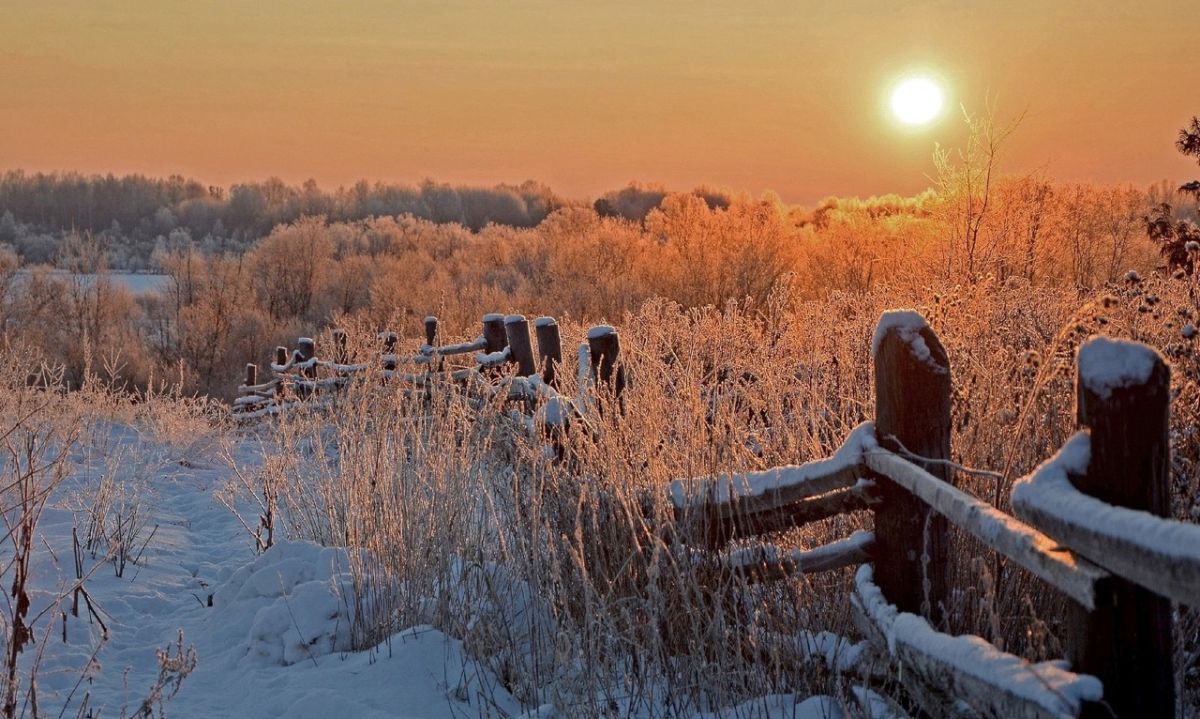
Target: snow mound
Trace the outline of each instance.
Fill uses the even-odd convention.
[[[547,426],[562,426],[567,424],[570,418],[575,412],[574,406],[568,398],[556,396],[548,400],[538,411],[538,419]]]
[[[309,542],[287,542],[276,545],[247,565],[238,570],[213,595],[214,610],[245,639],[246,655],[263,664],[287,666],[337,652],[350,651],[353,597],[347,557],[344,550],[323,547]]]
[[[831,697],[821,695],[809,697],[802,700],[795,694],[775,694],[747,701],[734,707],[713,713],[703,712],[695,715],[695,719],[842,719],[847,716],[842,710],[837,700]]]

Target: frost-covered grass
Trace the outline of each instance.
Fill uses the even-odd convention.
[[[871,347],[876,321],[887,307],[913,307],[926,318],[949,352],[954,384],[954,461],[999,472],[1000,478],[958,473],[958,485],[1006,510],[1012,483],[1055,453],[1073,432],[1074,356],[1080,342],[1095,331],[1146,341],[1173,362],[1173,473],[1176,517],[1196,522],[1200,361],[1182,328],[1200,319],[1192,283],[1152,278],[1115,286],[1098,296],[993,283],[934,292],[881,292],[800,303],[781,295],[762,306],[686,311],[659,301],[608,321],[619,330],[630,381],[624,412],[602,397],[590,431],[574,423],[560,464],[549,462],[545,444],[499,406],[437,388],[403,396],[394,384],[356,383],[342,399],[315,412],[297,411],[233,433],[206,404],[168,395],[122,399],[101,386],[68,395],[25,387],[26,368],[13,361],[0,373],[17,392],[0,400],[8,421],[19,415],[13,396],[51,401],[38,417],[72,448],[43,522],[48,546],[32,544],[38,587],[33,612],[66,601],[68,643],[55,650],[59,626],[41,617],[34,626],[45,647],[44,696],[60,702],[85,672],[73,708],[85,693],[110,716],[136,711],[159,677],[153,649],[172,646],[165,665],[187,669],[187,647],[196,647],[198,662],[166,714],[310,715],[351,711],[367,716],[401,709],[412,716],[708,717],[810,716],[857,707],[854,697],[894,696],[897,676],[856,674],[861,639],[850,619],[851,568],[754,587],[714,575],[670,539],[687,528],[672,525],[671,480],[752,472],[829,457],[872,412]],[[973,634],[1038,664],[1063,657],[1062,597],[961,534],[947,632]],[[782,552],[815,547],[871,528],[870,515],[858,512],[769,539]],[[106,641],[81,598],[79,618],[70,612],[75,577],[70,528],[85,542],[89,522],[98,525],[95,555],[85,551],[84,583],[112,631]],[[1196,707],[1200,620],[1187,610],[1179,615],[1178,661],[1186,706]],[[350,325],[352,362],[374,350],[374,328]],[[565,347],[584,338],[589,325],[559,318]],[[576,354],[567,350],[562,392],[576,394]],[[474,339],[478,326],[442,327],[445,343]],[[413,354],[421,342],[416,325],[397,353]],[[131,548],[123,578],[113,571],[119,547]],[[31,648],[20,655],[20,677],[33,674]],[[13,584],[8,553],[0,587]],[[348,704],[330,704],[328,693],[341,691]]]
[[[669,523],[668,486],[678,478],[753,472],[828,457],[872,410],[870,352],[877,319],[888,306],[916,307],[948,348],[954,380],[954,460],[1001,473],[999,478],[958,473],[959,485],[1006,510],[1012,483],[1055,452],[1073,431],[1074,356],[1081,341],[1097,331],[1147,341],[1175,359],[1177,465],[1181,471],[1195,462],[1195,350],[1178,331],[1198,313],[1189,282],[1152,279],[1120,284],[1097,296],[989,282],[934,294],[883,292],[804,303],[777,297],[765,306],[685,311],[658,301],[610,322],[620,330],[630,381],[624,415],[603,401],[595,431],[569,434],[564,465],[548,463],[543,439],[532,439],[498,407],[480,412],[447,392],[432,392],[432,404],[362,385],[332,412],[288,417],[265,440],[279,445],[263,477],[276,488],[288,534],[366,550],[352,556],[352,575],[371,599],[355,628],[355,643],[368,644],[409,623],[428,622],[464,642],[520,700],[530,705],[552,703],[570,715],[679,716],[781,693],[833,696],[849,705],[853,681],[776,638],[825,629],[855,639],[847,607],[850,569],[753,588],[727,577],[720,587],[651,527]],[[958,537],[949,632],[976,634],[1034,662],[1055,661],[1064,655],[1060,596],[1022,570],[986,552],[966,534]],[[870,527],[869,514],[840,517],[772,539],[782,547],[811,548]],[[1197,650],[1196,619],[1186,611],[1180,621],[1181,671]],[[1196,510],[1196,491],[1180,478],[1176,507],[1181,518]],[[560,319],[565,345],[584,337],[589,326]],[[445,341],[472,338],[476,326],[444,327]],[[566,353],[564,394],[575,393],[573,353]]]

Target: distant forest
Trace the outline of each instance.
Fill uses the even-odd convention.
[[[490,224],[519,228],[533,228],[558,209],[583,204],[556,195],[547,185],[533,181],[487,187],[445,184],[427,180],[416,186],[363,181],[332,191],[322,190],[313,179],[293,186],[277,178],[234,185],[228,189],[176,175],[164,179],[133,175],[86,175],[74,172],[34,173],[12,170],[0,175],[0,245],[10,245],[24,264],[55,264],[67,236],[88,232],[105,247],[110,268],[138,272],[157,269],[155,257],[190,245],[208,253],[243,253],[278,225],[291,223],[305,216],[323,216],[329,222],[350,222],[378,217],[409,215],[438,224],[456,224],[476,232]],[[598,215],[641,221],[670,194],[662,186],[636,183],[606,194],[591,204]],[[713,209],[728,207],[732,198],[728,192],[702,187],[693,191]]]
[[[0,244],[10,245],[25,264],[54,264],[66,235],[86,232],[103,242],[111,268],[133,271],[152,269],[154,255],[192,245],[208,251],[242,253],[276,226],[307,216],[323,216],[330,222],[363,220],[371,217],[409,215],[436,223],[456,223],[476,231],[491,223],[522,228],[537,226],[549,213],[570,204],[537,182],[489,187],[457,186],[426,181],[418,186],[362,182],[330,192],[320,189],[312,179],[296,187],[276,178],[221,188],[176,175],[163,179],[134,175],[123,176],[9,171],[0,176]]]

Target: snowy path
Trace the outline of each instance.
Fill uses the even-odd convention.
[[[110,631],[88,680],[81,683],[65,716],[73,716],[86,692],[89,705],[106,718],[135,713],[159,674],[155,651],[172,645],[182,629],[185,646],[195,646],[199,662],[176,697],[164,705],[167,717],[397,717],[431,719],[519,715],[518,707],[502,689],[474,690],[488,675],[463,656],[459,643],[428,627],[405,631],[372,652],[333,651],[334,640],[322,648],[328,652],[284,666],[282,652],[270,650],[272,641],[280,648],[302,628],[306,637],[340,635],[346,630],[344,612],[328,628],[325,615],[338,612],[329,575],[338,553],[302,543],[286,544],[256,560],[249,537],[233,515],[212,496],[229,470],[173,467],[155,476],[139,497],[150,514],[146,532],[158,525],[140,564],[127,566],[124,577],[117,578],[111,564],[86,556],[85,570],[100,563],[85,584]],[[38,678],[41,706],[57,708],[75,685],[101,632],[82,605],[79,618],[70,617],[68,600],[67,645],[61,643],[62,618],[55,618]],[[44,553],[36,575],[43,607],[74,578],[71,532],[75,514],[57,508],[46,513],[39,530],[57,561]],[[287,616],[285,627],[278,624],[281,602]],[[96,480],[82,471],[80,488]],[[208,596],[215,594],[213,607],[207,607]],[[36,627],[45,631],[45,618]]]
[[[464,654],[461,643],[430,627],[412,627],[370,651],[350,653],[344,553],[303,542],[282,543],[258,557],[251,539],[234,515],[214,497],[232,472],[219,461],[174,462],[170,451],[118,426],[99,449],[73,455],[74,472],[39,524],[38,551],[33,572],[33,613],[43,612],[33,625],[45,652],[37,675],[39,715],[85,716],[90,718],[136,716],[160,672],[157,650],[172,649],[181,630],[184,647],[194,647],[198,662],[176,696],[162,707],[166,717],[388,717],[406,719],[498,718],[565,719],[571,716],[549,707],[526,712],[498,683],[493,675]],[[102,474],[116,479],[114,513],[138,507],[145,523],[132,554],[149,538],[144,555],[119,578],[102,551],[84,554],[85,585],[109,631],[107,641],[81,601],[78,616],[72,616],[68,589],[75,579],[72,528],[83,538]],[[781,695],[761,699],[718,714],[699,714],[695,719],[811,719],[843,716],[832,700]],[[242,464],[256,461],[254,442],[243,440],[233,449]],[[27,647],[24,662],[36,651]]]

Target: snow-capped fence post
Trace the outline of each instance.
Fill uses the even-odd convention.
[[[875,430],[881,447],[903,454],[941,480],[951,483],[952,473],[945,461],[950,459],[951,405],[951,378],[948,358],[943,346],[921,316],[914,312],[887,312],[881,317],[873,344],[876,404]],[[911,493],[884,475],[875,475],[881,500],[875,506],[875,579],[887,599],[902,611],[928,616],[936,626],[940,624],[947,594],[947,579],[950,556],[948,521]]]
[[[502,351],[507,345],[507,338],[504,320],[504,316],[499,314],[488,314],[483,317],[483,335],[486,345],[484,352],[491,353]]]
[[[281,346],[275,347],[274,365],[279,366],[285,366],[288,362],[290,353],[287,347]],[[280,381],[275,391],[275,402],[281,402],[289,390],[289,382],[280,376]]]
[[[383,360],[383,369],[395,371],[398,365],[395,358],[395,353],[398,337],[394,332],[386,331],[380,334],[382,342],[382,354],[386,356]]]
[[[554,318],[548,317],[539,317],[535,322],[535,328],[538,346],[538,365],[541,369],[543,382],[557,390],[559,384],[557,374],[557,368],[562,361],[561,339],[558,326]]]
[[[424,328],[426,344],[432,347],[436,347],[438,340],[439,321],[437,317],[431,315],[424,318]]]
[[[533,375],[536,371],[528,322],[524,316],[518,315],[509,315],[505,320],[506,339],[509,347],[511,360],[516,363],[518,376],[525,377]]]
[[[246,367],[245,384],[247,388],[253,387],[258,384],[257,379],[257,365],[253,363],[247,363]],[[252,393],[249,390],[248,393]]]
[[[1094,337],[1079,349],[1077,385],[1077,422],[1090,430],[1090,452],[1086,475],[1071,478],[1077,490],[1110,504],[1145,511],[1160,517],[1170,516],[1169,455],[1170,371],[1160,355],[1146,345]],[[1104,703],[1119,717],[1175,715],[1171,601],[1125,579],[1115,578],[1111,601],[1091,612],[1070,602],[1067,622],[1072,670],[1094,675],[1104,683]],[[1111,716],[1107,708],[1096,706],[1091,709],[1094,716]]]
[[[591,327],[587,334],[591,371],[597,387],[605,387],[623,408],[622,394],[625,387],[625,368],[620,362],[620,342],[616,329],[607,325]]]

